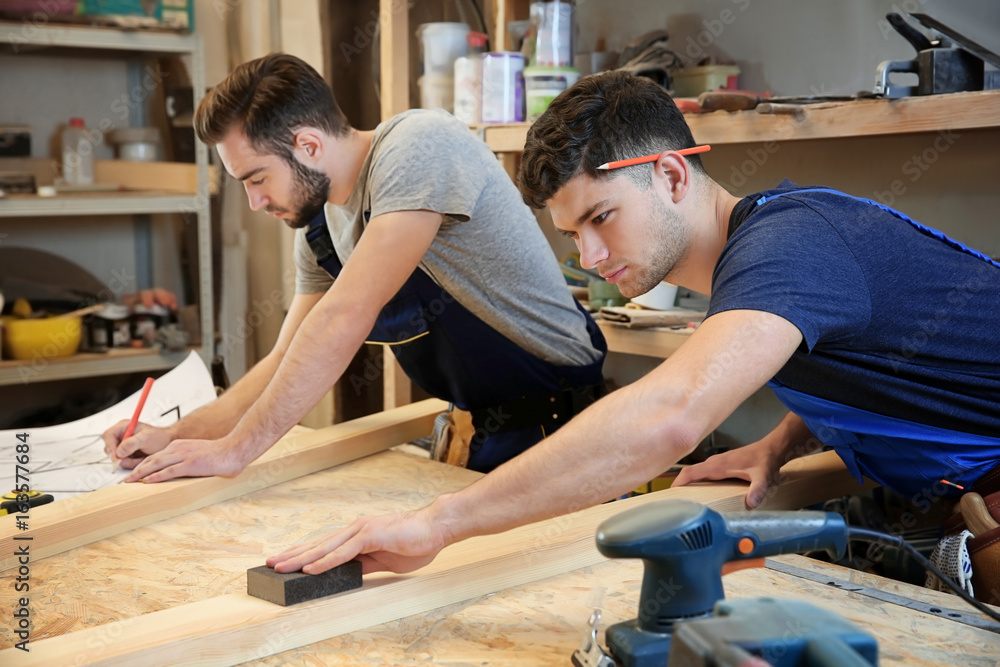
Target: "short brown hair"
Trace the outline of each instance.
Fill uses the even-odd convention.
[[[218,144],[234,126],[240,126],[255,150],[292,160],[293,132],[302,127],[315,127],[335,136],[343,136],[351,127],[335,100],[331,89],[315,69],[297,57],[276,52],[240,65],[202,99],[195,114],[194,125],[198,139],[209,145]]]
[[[610,161],[693,147],[695,143],[687,123],[666,90],[651,80],[621,71],[612,71],[585,77],[557,97],[528,131],[518,177],[518,186],[525,202],[533,208],[540,209],[570,180],[582,172],[594,178],[608,178],[624,174],[639,185],[650,183],[649,165],[634,166],[614,171],[597,170],[598,166]],[[705,173],[700,157],[696,155],[687,158],[695,170]]]

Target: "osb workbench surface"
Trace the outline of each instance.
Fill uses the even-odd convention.
[[[396,451],[388,451],[230,500],[32,563],[33,641],[226,594],[245,592],[245,570],[263,563],[264,558],[302,540],[326,534],[356,516],[418,507],[441,493],[460,489],[480,475]],[[490,664],[543,665],[566,664],[587,627],[590,611],[602,607],[605,626],[635,616],[643,567],[636,561],[607,561],[600,564],[277,654],[248,664],[265,665],[355,665],[388,664],[477,665]],[[844,616],[877,638],[883,665],[952,664],[994,666],[1000,653],[1000,636],[770,570],[748,570],[725,577],[728,597],[772,596],[804,599]],[[790,556],[797,567],[808,567],[914,598],[967,611],[960,599]],[[14,635],[8,621],[0,625],[3,646],[12,646]]]

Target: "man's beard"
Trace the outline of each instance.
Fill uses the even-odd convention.
[[[630,298],[644,294],[656,287],[676,265],[685,252],[687,241],[682,218],[678,213],[667,208],[655,194],[651,193],[653,199],[651,215],[653,224],[644,239],[643,247],[649,249],[649,261],[641,263],[643,267],[628,285],[619,284],[619,289],[623,296]]]
[[[286,224],[293,229],[301,228],[307,225],[321,213],[328,199],[331,185],[330,178],[323,172],[309,168],[293,158],[289,161],[293,170],[293,180],[298,201],[294,205],[293,218],[284,220]]]

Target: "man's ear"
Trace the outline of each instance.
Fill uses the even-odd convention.
[[[322,155],[324,146],[324,138],[323,134],[314,128],[307,127],[297,130],[294,136],[294,153],[298,157],[299,161],[305,164],[314,164],[319,160]]]
[[[653,184],[666,190],[675,203],[680,202],[691,187],[691,171],[690,166],[685,158],[675,151],[668,151],[660,155],[654,165]]]

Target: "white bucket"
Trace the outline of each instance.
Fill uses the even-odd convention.
[[[434,77],[452,77],[454,72],[454,63],[456,59],[468,54],[468,47],[467,36],[470,30],[469,25],[462,23],[442,23],[426,23],[419,26],[417,33],[422,45],[423,59],[423,75]]]

